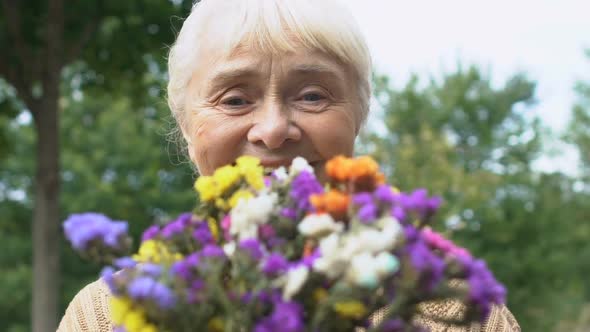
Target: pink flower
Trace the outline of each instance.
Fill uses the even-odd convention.
[[[231,223],[231,218],[229,214],[228,213],[221,221],[221,227],[223,230],[224,237],[226,241],[230,241],[231,239],[230,231]]]
[[[429,228],[422,229],[422,234],[424,239],[429,246],[439,250],[443,252],[444,254],[456,257],[466,257],[471,258],[471,254],[465,249],[456,245],[449,240],[445,238],[440,234],[436,232]]]

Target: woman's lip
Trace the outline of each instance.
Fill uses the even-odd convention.
[[[288,168],[291,164],[293,159],[276,159],[278,160],[270,159],[262,159],[261,161],[261,165],[266,168],[277,168],[283,166]],[[321,161],[316,160],[314,161],[308,161],[309,164],[313,167]]]
[[[283,166],[287,167],[291,164],[292,160],[291,159],[271,160],[263,160],[265,159],[261,160],[261,164],[263,167],[276,168]]]

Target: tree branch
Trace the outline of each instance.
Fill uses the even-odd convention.
[[[22,30],[21,14],[19,11],[19,0],[3,0],[2,3],[5,14],[8,29],[11,39],[14,41],[16,50],[19,57],[23,58],[23,63],[29,63],[32,57],[32,52],[25,40]]]
[[[31,87],[30,83],[26,81],[23,77],[23,75],[19,75],[18,67],[10,64],[6,53],[2,53],[4,54],[0,54],[0,76],[4,77],[6,81],[14,87],[17,91],[18,95],[29,109],[32,110],[34,101],[31,92]]]
[[[10,55],[7,51],[0,54],[0,74],[5,77],[8,82],[15,87],[19,95],[28,108],[31,109],[34,101],[31,92],[32,82],[37,78],[33,76],[35,72],[35,68],[39,67],[38,63],[34,60],[31,48],[27,43],[23,34],[22,27],[20,7],[20,0],[2,0],[2,5],[5,15],[9,39],[13,41],[15,53],[13,56],[18,59],[13,63],[10,62]]]
[[[87,44],[92,36],[94,35],[98,28],[101,20],[100,16],[96,16],[89,20],[83,28],[81,33],[79,39],[72,43],[68,49],[66,53],[66,57],[65,62],[66,64],[70,63],[79,57],[83,49]]]

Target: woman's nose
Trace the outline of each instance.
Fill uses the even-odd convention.
[[[269,150],[274,150],[279,148],[289,141],[298,141],[301,137],[301,131],[292,121],[292,115],[286,106],[281,101],[274,99],[265,101],[261,108],[255,111],[254,123],[248,133],[247,139],[251,143],[258,144],[263,143]]]

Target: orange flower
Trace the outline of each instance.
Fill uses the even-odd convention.
[[[344,182],[350,178],[350,171],[353,165],[353,159],[349,158],[339,155],[329,160],[326,164],[326,174],[335,180]]]
[[[338,219],[345,215],[347,211],[350,199],[348,195],[336,190],[332,190],[320,195],[311,195],[310,200],[311,204],[319,211],[326,212],[330,214],[334,217]]]
[[[375,160],[368,156],[364,156],[354,159],[341,156],[335,156],[326,163],[326,172],[334,181],[344,183],[349,183],[353,184],[354,191],[371,191],[379,185],[385,183],[385,177],[379,170],[379,166]]]
[[[376,177],[379,171],[379,166],[371,157],[367,156],[363,156],[353,160],[353,163],[350,169],[350,175],[352,179],[371,177],[370,178]]]

